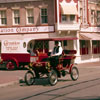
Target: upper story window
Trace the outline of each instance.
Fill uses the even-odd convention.
[[[33,9],[27,9],[27,24],[33,24],[34,22],[34,18]]]
[[[61,17],[61,21],[65,23],[68,22],[74,22],[75,20],[75,15],[66,15],[62,14]]]
[[[95,11],[93,10],[91,10],[91,23],[94,24],[95,15]]]
[[[42,8],[41,11],[41,23],[44,24],[48,23],[48,17],[47,8]]]
[[[75,15],[70,15],[70,21],[75,21]]]
[[[97,25],[100,25],[100,11],[97,11]]]
[[[5,10],[3,11],[4,10],[0,11],[0,25],[6,25],[7,24],[6,11]]]
[[[14,25],[19,25],[20,23],[20,14],[19,10],[13,10],[13,21]]]
[[[82,18],[83,14],[83,10],[84,9],[80,8],[80,23],[82,23],[83,19]]]
[[[66,22],[68,20],[67,16],[62,14],[62,22]]]

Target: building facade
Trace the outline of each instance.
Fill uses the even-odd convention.
[[[64,49],[73,49],[77,50],[76,58],[75,63],[82,63],[86,62],[99,61],[100,59],[100,4],[98,0],[0,0],[0,52],[4,54],[8,54],[12,53],[15,54],[28,53],[27,50],[32,50],[34,47],[42,49],[42,41],[36,41],[36,39],[48,38],[53,37],[66,37],[67,39],[68,40],[62,42],[62,45]],[[46,48],[50,50],[53,48],[54,44],[55,43],[47,41],[45,44]]]

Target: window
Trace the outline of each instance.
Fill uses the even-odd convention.
[[[48,18],[47,9],[46,8],[42,8],[41,11],[41,23],[43,24],[48,23]]]
[[[14,10],[13,12],[14,16],[13,14],[14,18],[14,23],[15,25],[19,25],[20,23],[20,14],[19,10]]]
[[[62,22],[66,22],[67,20],[67,16],[66,15],[62,15],[61,19],[62,17]]]
[[[61,21],[64,22],[74,22],[75,20],[75,15],[66,15],[62,14],[61,17]]]
[[[88,54],[88,41],[82,40],[80,40],[80,53],[81,55],[85,55]]]
[[[0,11],[0,25],[6,25],[7,24],[6,11]]]
[[[97,25],[100,25],[100,11],[97,11]]]
[[[91,23],[94,24],[94,17],[95,11],[93,10],[91,10]]]
[[[33,24],[34,22],[34,18],[33,9],[27,9],[27,24]]]
[[[75,21],[75,15],[70,15],[70,21]]]
[[[100,41],[93,40],[92,43],[92,53],[95,54],[96,54],[100,53]]]
[[[80,9],[80,21],[81,25],[82,23],[83,19],[82,21],[83,11],[81,7]]]

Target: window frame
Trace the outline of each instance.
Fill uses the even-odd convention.
[[[70,22],[74,22],[75,20],[75,15],[71,15],[70,16]],[[72,18],[74,16],[74,20],[71,20],[71,16]]]
[[[69,23],[72,23],[76,22],[76,16],[74,15],[67,15],[61,14],[61,23],[67,23],[65,24]],[[62,20],[62,16],[66,17],[66,20]],[[74,20],[71,20],[71,16],[74,16]]]
[[[61,22],[64,23],[68,21],[68,16],[63,14],[61,16]],[[66,20],[63,20],[63,16],[64,18]]]
[[[94,24],[95,22],[95,10],[91,10],[91,24]]]
[[[100,10],[97,10],[97,25],[100,25]],[[98,13],[99,13],[99,14],[98,15]]]
[[[84,9],[80,8],[80,22],[82,25],[83,21],[83,10]]]
[[[48,13],[48,9],[46,8],[40,8],[40,15],[41,24],[48,24]],[[46,15],[42,15],[42,11],[41,10],[43,9],[47,10],[47,12],[46,10],[47,14]],[[42,17],[47,17],[46,21],[47,19],[47,22],[43,22],[42,19]]]
[[[26,21],[27,25],[33,25],[34,23],[34,9],[32,8],[27,8],[26,11]],[[31,17],[29,16],[28,15],[28,10],[32,10],[32,12],[33,12]],[[29,18],[28,20],[29,17],[33,19],[33,20],[30,24],[29,22]]]
[[[13,25],[20,25],[20,10],[18,9],[13,9]],[[19,12],[18,17],[15,16],[15,15],[14,11],[18,11]],[[16,18],[17,18],[17,24],[16,22]]]
[[[0,10],[0,26],[6,26],[7,24],[7,15],[6,12],[7,14],[6,10]],[[2,12],[3,15],[1,15]],[[4,15],[4,13],[5,13],[5,14]],[[3,22],[4,22],[4,23],[3,24]]]

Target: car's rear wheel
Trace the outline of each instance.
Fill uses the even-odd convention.
[[[11,60],[7,61],[6,65],[6,69],[9,70],[13,70],[17,68],[17,66],[15,62]]]
[[[79,72],[77,67],[73,67],[71,71],[71,74],[70,75],[73,81],[76,81],[77,80],[79,76]]]

